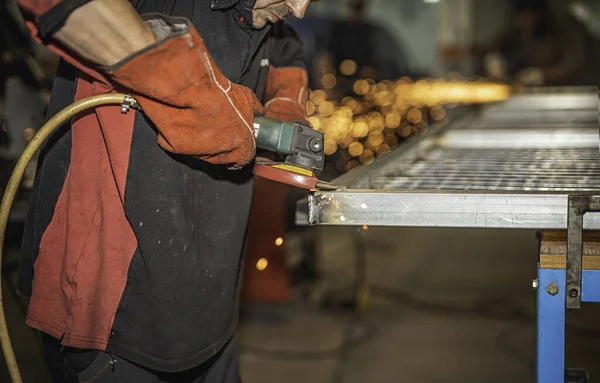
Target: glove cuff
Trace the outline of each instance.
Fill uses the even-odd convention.
[[[307,87],[308,81],[308,77],[307,73],[304,69],[296,67],[289,67],[277,68],[271,67],[269,71],[265,96],[265,103],[266,115],[273,118],[284,119],[288,121],[297,120],[307,122],[306,109],[306,104],[308,97],[308,91]]]

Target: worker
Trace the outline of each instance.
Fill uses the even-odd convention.
[[[62,56],[49,105],[50,116],[78,99],[110,92],[128,92],[136,98],[142,109],[122,114],[119,106],[100,107],[77,116],[50,138],[42,152],[24,235],[18,283],[20,294],[30,298],[26,323],[41,332],[54,382],[238,382],[236,333],[242,255],[252,196],[252,175],[255,153],[253,118],[260,114],[280,120],[306,120],[307,76],[303,65],[301,44],[294,33],[280,22],[289,16],[303,17],[310,0],[134,0],[19,0],[34,37]]]
[[[597,69],[600,61],[598,42],[585,26],[566,11],[560,13],[545,0],[513,0],[513,7],[515,14],[514,25],[509,32],[504,35],[485,50],[484,68],[488,76],[501,80],[514,79],[527,85],[597,85],[600,80],[600,73]]]

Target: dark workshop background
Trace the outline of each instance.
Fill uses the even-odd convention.
[[[534,381],[535,341],[535,293],[532,288],[538,253],[538,242],[535,231],[434,229],[352,228],[307,228],[294,226],[294,204],[306,194],[261,180],[257,185],[245,279],[240,336],[243,383],[474,382],[530,382]],[[485,59],[495,41],[514,28],[515,17],[509,0],[374,0],[368,1],[324,0],[312,5],[305,20],[290,20],[304,41],[312,91],[308,107],[311,123],[325,132],[328,161],[322,176],[329,181],[352,169],[367,165],[427,131],[431,124],[452,120],[452,104],[427,84],[461,84],[472,90],[489,82]],[[57,58],[26,38],[11,0],[0,13],[0,191],[4,188],[14,163],[35,131],[42,125]],[[14,285],[21,235],[35,168],[32,164],[22,186],[11,217],[2,269],[2,282],[10,332],[26,382],[49,382],[37,334],[23,324],[27,303],[15,295]],[[563,18],[579,24],[590,40],[589,61],[600,45],[600,1],[572,1],[550,1],[556,24]],[[567,330],[568,366],[587,368],[592,379],[600,379],[600,335],[586,336]],[[393,94],[399,86],[426,94],[425,98],[439,101],[409,104],[398,110],[386,107],[385,94]],[[579,311],[569,314],[569,323],[600,331],[599,308],[589,304]],[[514,85],[525,58],[511,55],[513,74],[496,81]],[[0,382],[9,382],[3,359],[0,365]],[[598,73],[591,73],[583,80],[595,85]],[[502,92],[476,102],[494,101]],[[383,97],[368,99],[374,88]],[[381,124],[380,133],[372,134],[373,124]],[[566,79],[557,85],[582,85]],[[349,123],[345,113],[351,109]]]

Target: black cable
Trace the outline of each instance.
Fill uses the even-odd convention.
[[[354,313],[353,317],[344,329],[342,333],[340,346],[331,349],[323,350],[296,350],[268,349],[247,345],[240,345],[240,349],[265,358],[280,360],[284,359],[305,360],[321,360],[325,358],[335,358],[337,360],[332,377],[332,383],[342,383],[345,366],[349,352],[361,346],[376,333],[376,327],[374,323],[369,321],[361,315],[359,307],[361,296],[366,285],[367,272],[366,249],[363,230],[358,229],[358,235],[353,236],[356,251],[354,253],[355,260],[354,287],[354,297],[355,309],[359,310]],[[354,335],[361,324],[364,328],[359,335]]]
[[[497,298],[489,298],[476,303],[471,306],[464,306],[448,305],[440,303],[434,303],[419,299],[408,293],[401,290],[391,289],[375,285],[371,285],[370,290],[373,294],[400,304],[422,311],[428,311],[437,314],[442,314],[446,316],[455,315],[475,315],[487,318],[504,320],[517,321],[533,318],[533,316],[524,310],[511,299]]]
[[[343,381],[345,368],[348,358],[349,352],[355,347],[347,347],[345,348],[341,348],[339,353],[337,359],[332,376],[332,383],[342,383]],[[346,339],[351,339],[352,335],[356,328],[359,321],[359,318],[355,318],[347,325],[342,334],[342,342]]]
[[[318,360],[336,358],[340,357],[340,354],[360,346],[376,332],[376,328],[374,323],[363,320],[361,322],[364,327],[362,331],[359,335],[354,335],[355,331],[351,332],[349,337],[338,346],[333,348],[321,350],[297,350],[271,349],[241,344],[239,348],[243,351],[250,352],[258,356],[271,359],[282,360],[288,359],[301,360]],[[356,326],[351,329],[355,330]]]
[[[535,365],[536,361],[534,356],[516,347],[509,342],[509,338],[512,333],[525,324],[521,323],[518,323],[501,330],[494,339],[494,344],[497,350],[514,359],[526,367],[531,372],[535,375]]]
[[[353,319],[342,334],[342,341],[351,336],[357,324],[360,320],[361,312],[364,308],[362,307],[364,290],[367,284],[367,267],[365,235],[362,229],[357,229],[358,234],[352,236],[355,247],[354,256],[354,267],[355,271],[354,276],[354,300],[356,313]],[[332,378],[333,383],[343,383],[345,366],[347,362],[348,356],[350,349],[342,349],[337,360]]]
[[[495,320],[515,321],[522,324],[535,325],[537,319],[535,315],[528,312],[514,300],[509,298],[487,298],[479,302],[472,306],[457,306],[434,303],[419,299],[404,291],[375,286],[371,286],[371,292],[374,294],[400,304],[419,310],[433,312],[437,314],[452,315],[473,315]],[[571,334],[582,338],[600,337],[600,329],[593,329],[570,324],[565,326],[565,329],[571,332]]]

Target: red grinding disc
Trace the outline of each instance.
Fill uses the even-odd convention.
[[[260,164],[256,164],[254,170],[254,175],[277,182],[308,190],[316,189],[318,179],[314,176],[308,176],[297,173],[276,168],[269,165]]]

